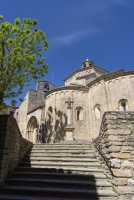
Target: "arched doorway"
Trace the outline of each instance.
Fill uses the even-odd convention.
[[[37,139],[38,133],[38,125],[36,117],[32,116],[29,120],[29,121],[27,125],[27,139],[32,142],[35,143],[39,142],[37,141],[38,137]]]

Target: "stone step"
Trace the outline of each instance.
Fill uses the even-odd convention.
[[[73,150],[77,150],[81,149],[82,150],[88,150],[86,149],[91,150],[93,149],[87,146],[81,146],[83,147],[79,146],[80,147],[76,146],[70,146],[72,147],[68,146],[35,146],[31,149],[47,149],[51,150],[55,149],[60,150],[64,149],[69,150],[69,149]]]
[[[84,153],[84,154],[89,153],[93,153],[93,154],[95,153],[91,150],[87,149],[73,149],[75,150],[67,149],[58,149],[60,150],[56,149],[33,149],[29,152],[32,153],[38,152],[37,153],[39,152],[42,153],[42,152],[47,153],[70,153],[75,154],[75,153],[79,154]]]
[[[24,195],[29,195],[38,196],[38,195],[42,196],[46,195],[52,197],[60,197],[64,196],[69,197],[86,197],[86,198],[90,196],[92,197],[97,196],[106,197],[106,196],[110,197],[110,196],[114,197],[118,196],[110,189],[97,189],[95,185],[93,189],[85,189],[77,188],[79,189],[69,188],[51,188],[47,187],[29,186],[12,186],[8,185],[10,186],[5,186],[0,188],[0,194],[9,194]]]
[[[0,199],[11,200],[46,200],[86,200],[117,200],[117,195],[112,189],[112,184],[108,181],[106,176],[103,171],[102,167],[94,152],[93,146],[92,148],[90,144],[81,144],[83,143],[76,144],[72,143],[64,144],[58,143],[60,144],[35,144],[33,147],[23,159],[16,169],[14,174],[12,178],[8,178],[4,187],[0,188]]]
[[[69,187],[74,188],[92,188],[92,187],[95,183],[96,187],[101,187],[105,188],[113,186],[112,185],[111,183],[105,180],[97,180],[96,182],[94,176],[89,176],[89,179],[87,180],[75,180],[75,176],[73,180],[60,179],[60,177],[57,178],[59,179],[48,179],[30,178],[11,178],[6,181],[7,184],[10,185],[28,185],[39,186],[60,187],[65,188]]]
[[[101,168],[100,164],[97,162],[84,162],[80,161],[82,162],[75,161],[77,162],[68,161],[64,162],[66,161],[42,161],[36,160],[38,161],[29,161],[31,162],[22,161],[19,166],[29,166],[36,167],[36,166],[40,167],[38,166],[43,167],[52,167],[54,168],[61,167],[65,169],[67,167],[71,168],[69,169],[76,167],[74,168],[78,168],[82,167],[87,169],[90,168]]]
[[[25,166],[21,167],[23,166],[16,168],[15,174],[19,174],[18,175],[22,174],[24,177],[24,174],[26,174],[30,176],[31,173],[31,175],[35,174],[37,176],[44,177],[42,176],[47,176],[47,174],[52,175],[52,176],[58,174],[57,176],[59,176],[59,172],[61,176],[63,173],[64,175],[68,176],[77,175],[75,174],[80,175],[80,174],[87,175],[92,175],[96,177],[98,177],[98,176],[103,178],[107,178],[106,177],[104,174],[102,169],[96,168],[74,168],[64,167],[64,170],[63,167],[59,167],[55,168],[50,166],[46,168],[40,166],[39,168],[39,166],[32,168],[34,167],[23,167]]]
[[[52,157],[57,158],[62,158],[60,157],[67,158],[88,158],[88,159],[92,158],[96,158],[97,157],[93,154],[78,154],[74,153],[76,154],[66,153],[57,153],[59,154],[55,153],[41,153],[37,152],[39,153],[32,153],[29,155],[27,155],[23,158],[30,158],[37,157],[35,158],[39,157],[43,157],[46,158],[44,157],[48,158],[46,157],[52,158],[50,157],[54,158]]]
[[[96,179],[96,181],[102,180],[107,181],[107,180],[106,176],[102,173],[92,172],[92,174],[90,175],[91,174],[85,174],[85,177],[82,176],[84,176],[84,172],[83,174],[72,173],[72,174],[54,173],[51,173],[47,172],[49,173],[41,172],[43,173],[33,172],[17,172],[14,174],[14,178],[26,178],[35,179],[33,178],[42,179],[50,179],[48,180],[54,179],[58,179],[60,178],[62,180],[79,180],[84,181],[82,180],[90,181],[90,179],[91,175]],[[82,177],[79,176],[81,175]]]
[[[67,197],[54,197],[42,196],[44,197],[40,196],[33,196],[29,195],[31,196],[27,195],[29,196],[25,195],[21,195],[5,194],[0,194],[0,200],[89,200],[89,197],[85,198],[87,197],[75,197],[77,198],[73,197],[74,198],[70,197],[71,198]],[[90,200],[118,200],[117,197],[100,197],[97,195],[95,196],[94,194],[94,197],[90,197]]]
[[[80,147],[85,146],[92,147],[92,143],[83,143],[79,144],[75,143],[37,143],[33,145],[34,147],[39,146],[71,146],[69,147],[73,146],[71,147],[75,146],[73,147],[78,146],[82,146]]]
[[[44,146],[42,147],[47,146],[45,147],[53,146],[53,147],[57,146],[61,146],[62,148],[62,146],[67,147],[65,146],[72,147],[80,147],[87,146],[92,148],[92,146],[91,142],[89,143],[78,143],[80,144],[76,143],[71,143],[67,142],[69,143],[52,143],[54,144],[48,143],[40,143],[42,144],[37,143],[33,145],[33,147]]]
[[[34,196],[24,195],[17,195],[9,194],[11,195],[6,194],[2,194],[1,196],[0,194],[0,200],[75,200],[73,199],[82,200],[88,200],[88,198],[83,198],[85,199],[81,198],[76,197],[78,198],[69,198],[61,197],[63,198],[57,197],[52,197],[44,196],[46,197],[42,196],[44,197],[39,196],[33,197]],[[98,200],[98,198],[93,199],[95,198],[91,199],[94,200],[96,200],[94,199]],[[102,199],[104,200],[104,198]]]
[[[52,161],[67,162],[81,162],[90,163],[94,162],[100,164],[98,160],[93,158],[73,158],[67,157],[69,158],[65,157],[58,157],[58,158],[54,156],[52,157],[42,157],[44,156],[40,157],[30,156],[30,158],[27,158],[27,157],[23,159],[23,161],[27,161],[26,162],[30,160],[31,162],[34,161]]]

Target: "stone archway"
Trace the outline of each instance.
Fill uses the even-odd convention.
[[[38,133],[37,135],[38,131],[38,125],[36,117],[32,116],[29,120],[27,126],[27,139],[32,142],[35,143],[37,143],[37,139]]]

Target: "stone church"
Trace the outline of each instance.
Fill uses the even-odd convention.
[[[110,73],[108,71],[97,66],[91,61],[88,59],[82,63],[81,68],[75,71],[65,78],[63,87],[57,88],[54,85],[47,81],[38,81],[35,90],[29,90],[26,96],[20,106],[15,113],[15,118],[16,118],[23,137],[35,143],[52,143],[68,141],[91,141],[96,138],[99,134],[103,113],[110,111],[134,111],[134,71],[128,71],[120,70]]]

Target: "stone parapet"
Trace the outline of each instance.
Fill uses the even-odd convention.
[[[99,154],[101,154],[101,160],[103,160],[103,164],[104,164],[110,178],[120,196],[131,200],[134,196],[134,112],[106,112],[103,117],[99,136],[95,139],[94,143],[96,147],[98,150]]]
[[[0,118],[0,184],[2,184],[5,180],[8,174],[12,173],[12,172],[15,168],[20,160],[25,154],[32,146],[32,143],[23,138],[22,137],[17,124],[16,120],[10,115],[1,115]]]

